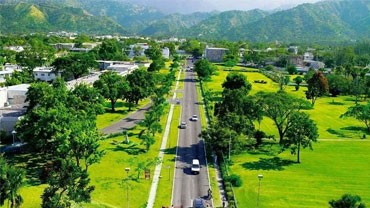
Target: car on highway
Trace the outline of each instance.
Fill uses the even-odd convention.
[[[197,198],[193,200],[193,206],[191,207],[196,208],[205,208],[206,206],[204,200],[201,198]]]
[[[182,121],[179,126],[180,129],[186,129],[187,125],[188,124],[184,121]]]
[[[200,164],[198,159],[193,159],[192,161],[191,172],[194,174],[199,174],[200,170]]]
[[[197,115],[193,115],[190,119],[192,121],[198,121],[198,116]]]

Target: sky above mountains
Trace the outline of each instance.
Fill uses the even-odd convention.
[[[320,0],[126,0],[134,3],[141,4],[156,8],[163,12],[168,13],[189,13],[201,11],[203,12],[207,12],[216,10],[220,11],[235,10],[249,10],[258,8],[263,10],[286,9],[293,7],[299,4],[306,3],[314,3]]]

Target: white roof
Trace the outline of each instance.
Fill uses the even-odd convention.
[[[53,69],[53,67],[35,67],[37,68],[33,69],[33,72],[51,72]]]
[[[28,89],[30,85],[31,84],[18,84],[20,85],[16,85],[7,87],[8,91],[10,90],[15,91],[28,91]]]

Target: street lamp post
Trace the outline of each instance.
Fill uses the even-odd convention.
[[[258,188],[257,203],[257,208],[259,208],[259,204],[260,190],[260,186],[261,180],[263,177],[263,175],[261,174],[258,175],[259,184]]]
[[[11,132],[13,136],[13,146],[15,142],[15,137],[17,132],[14,130]]]
[[[125,170],[127,174],[126,181],[126,188],[127,194],[126,192],[127,204],[127,208],[129,208],[129,195],[128,180],[128,174],[130,170],[130,168],[126,167]]]

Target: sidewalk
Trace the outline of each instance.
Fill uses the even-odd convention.
[[[159,181],[160,173],[161,173],[162,163],[159,163],[155,168],[153,179],[147,203],[147,208],[153,208],[156,196],[156,193]],[[158,155],[158,158],[162,161],[164,156],[164,152],[166,149],[167,140],[169,135],[171,124],[173,113],[174,108],[174,104],[172,102],[170,109],[167,119],[165,130],[162,141],[160,151]],[[182,73],[182,69],[180,69],[179,74],[177,79],[173,97],[173,100],[175,100],[177,95],[177,90],[181,73]]]

